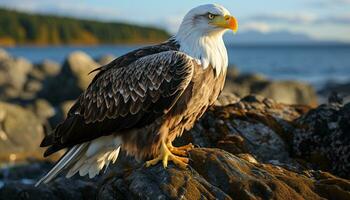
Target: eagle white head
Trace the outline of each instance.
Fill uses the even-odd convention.
[[[214,68],[217,76],[222,72],[226,70],[228,63],[227,52],[222,38],[225,31],[228,30],[232,30],[236,32],[238,28],[237,20],[229,13],[229,11],[222,6],[217,4],[206,4],[194,8],[186,14],[175,37],[176,41],[180,43],[180,50],[199,60],[204,69],[210,66]]]

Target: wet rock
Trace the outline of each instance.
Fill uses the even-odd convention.
[[[299,119],[297,121],[299,128],[294,130],[293,145],[293,149],[295,154],[312,164],[312,168],[330,171],[339,176],[350,178],[350,103],[343,105],[337,104],[324,104],[304,115]]]
[[[42,158],[42,150],[38,147],[44,135],[44,130],[40,120],[38,120],[34,113],[19,106],[6,103],[0,101],[0,162],[11,162],[25,160],[31,157],[38,158]]]
[[[87,87],[91,81],[95,74],[88,74],[100,65],[94,61],[86,54],[82,52],[72,52],[66,59],[59,74],[45,81],[45,86],[43,90],[39,94],[39,96],[48,100],[54,105],[57,105],[64,101],[72,99],[76,99]]]

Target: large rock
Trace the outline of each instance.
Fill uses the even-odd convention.
[[[233,69],[229,69],[226,80],[225,85],[224,91],[228,93],[234,93],[241,97],[243,97],[251,93],[250,91],[251,89],[251,85],[254,83],[264,83],[268,81],[268,79],[264,76],[260,74],[245,74],[239,75]]]
[[[223,92],[223,94],[222,92],[215,103],[215,106],[224,106],[236,103],[240,100],[239,97],[232,93],[227,93]]]
[[[55,111],[56,111],[54,116],[49,120],[52,127],[55,127],[65,119],[68,113],[68,112],[72,106],[75,102],[74,100],[67,100],[69,101],[64,101],[64,102],[60,104],[55,107]]]
[[[227,95],[228,101],[219,102],[219,106],[210,108],[192,130],[187,132],[175,141],[175,146],[192,142],[197,147],[189,152],[190,163],[188,169],[180,169],[170,162],[167,169],[163,169],[161,164],[148,168],[144,168],[144,162],[137,161],[123,153],[119,157],[116,165],[110,166],[106,173],[91,180],[82,177],[76,176],[69,180],[64,178],[62,174],[55,180],[47,185],[42,185],[36,189],[33,184],[51,168],[48,163],[37,162],[21,167],[7,168],[0,170],[0,199],[33,199],[37,198],[48,199],[178,199],[326,199],[350,199],[350,181],[333,175],[328,172],[332,172],[339,174],[346,173],[347,166],[346,162],[349,143],[346,130],[349,130],[349,105],[343,106],[334,103],[309,111],[311,107],[284,104],[259,96],[250,95],[242,99]],[[313,165],[308,154],[310,147],[320,141],[324,143],[319,149],[321,155],[329,144],[333,156],[337,161],[321,169],[327,171],[319,171],[318,165]],[[312,141],[301,146],[301,154],[291,148],[298,146],[299,141]],[[337,170],[333,170],[332,165],[335,165]],[[296,136],[302,140],[295,140]]]
[[[294,131],[293,146],[294,153],[312,164],[312,168],[326,170],[330,171],[337,175],[350,179],[350,102],[344,106],[337,103],[331,103],[322,105],[306,114],[295,122],[300,126]]]
[[[44,60],[42,63],[35,65],[35,67],[30,71],[29,76],[30,81],[34,81],[41,82],[48,78],[53,77],[59,74],[61,68],[59,64],[53,61],[48,60]]]
[[[255,93],[275,100],[282,103],[289,104],[295,104],[306,105],[317,106],[317,96],[315,91],[313,87],[308,84],[295,81],[274,81],[272,82],[267,82],[263,84],[256,84],[252,85],[251,89],[251,93]]]
[[[59,74],[61,70],[61,66],[57,63],[55,61],[49,60],[45,60],[37,66],[39,70],[41,70],[44,74],[46,76],[55,76]]]
[[[350,82],[346,82],[348,83],[330,83],[326,84],[323,88],[318,91],[318,93],[321,97],[321,103],[325,103],[327,102],[329,97],[336,93],[340,96],[343,101],[343,103],[347,103],[350,102]]]
[[[27,80],[27,77],[30,71],[32,70],[33,66],[29,61],[23,58],[13,58],[9,57],[7,58],[5,57],[4,59],[0,59],[0,100],[6,100],[16,98],[21,98],[22,94],[24,90],[24,86]]]
[[[82,52],[73,52],[67,57],[62,67],[61,71],[58,75],[48,79],[44,82],[46,83],[44,89],[40,92],[39,96],[43,98],[48,99],[52,104],[57,105],[64,101],[74,99],[78,97],[84,89],[86,89],[89,84],[94,76],[94,74],[88,74],[100,65],[94,61],[86,54]]]
[[[56,117],[57,113],[57,112],[54,107],[52,107],[50,103],[44,99],[36,99],[36,100],[27,106],[36,116],[39,121],[40,119],[41,124],[44,126],[45,130],[45,134],[47,134],[51,132],[52,130],[59,122],[52,124],[50,123],[52,119]]]
[[[37,188],[33,186],[36,178],[30,175],[32,170],[38,177],[37,165],[33,164],[27,168],[22,176],[28,178],[22,179],[11,174],[25,169],[11,170],[6,177],[13,180],[5,180],[0,187],[0,199],[98,199],[187,199],[191,200],[202,199],[283,199],[329,199],[346,200],[350,198],[350,180],[342,179],[325,172],[308,170],[297,172],[290,171],[270,164],[263,164],[247,158],[243,155],[234,155],[219,149],[196,148],[190,152],[190,167],[184,170],[178,168],[171,164],[165,169],[159,164],[150,168],[146,168],[141,165],[133,166],[128,166],[124,168],[115,168],[107,173],[103,180],[99,181],[95,179],[91,180],[80,178],[65,179],[60,177],[47,185],[42,185]],[[0,177],[4,174],[0,170]]]
[[[108,64],[115,59],[116,59],[116,56],[109,54],[102,56],[101,57],[97,59],[97,61],[100,65],[104,65]]]
[[[292,144],[293,132],[294,128],[293,121],[310,109],[305,106],[291,106],[275,102],[276,101],[259,96],[248,96],[233,104],[208,110],[205,115],[201,118],[191,131],[187,132],[180,138],[174,141],[179,145],[191,142],[196,146],[203,147],[220,148],[234,154],[241,153],[250,153],[260,161],[266,163],[273,163],[277,165],[285,166],[291,168],[300,168],[300,165],[289,155],[289,148]]]
[[[65,77],[68,82],[73,80],[76,81],[77,87],[81,89],[86,89],[93,77],[88,73],[95,69],[99,66],[99,64],[95,62],[89,56],[83,52],[74,52],[69,55],[68,56],[64,63],[62,67],[61,75]]]
[[[241,97],[251,94],[257,94],[275,100],[275,101],[287,104],[298,104],[305,105],[317,106],[317,96],[315,91],[313,87],[309,84],[303,83],[296,81],[275,81],[269,80],[261,74],[247,74],[237,75],[234,69],[230,69],[227,74],[227,78],[224,90],[229,93],[234,93]],[[233,72],[229,71],[233,70]]]
[[[18,161],[25,160],[30,157],[37,158],[42,158],[42,150],[38,147],[44,135],[43,125],[41,125],[41,121],[36,118],[35,114],[19,106],[6,103],[0,102],[0,162]]]
[[[9,56],[6,52],[0,52],[0,100],[9,101],[15,101],[19,102],[22,101],[30,101],[36,98],[38,92],[42,90],[42,81],[47,77],[52,75],[56,69],[48,72],[46,71],[48,67],[43,67],[33,66],[29,61],[23,58],[17,58]],[[59,66],[52,67],[54,64],[51,63],[51,68],[56,68]],[[43,64],[39,66],[46,66],[50,64]]]
[[[5,60],[10,58],[10,56],[7,52],[7,51],[1,48],[0,49],[0,60]]]

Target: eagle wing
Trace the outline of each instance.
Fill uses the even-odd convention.
[[[194,70],[195,62],[192,57],[178,51],[170,50],[142,57],[124,67],[110,67],[99,72],[87,89],[79,98],[70,110],[66,119],[55,129],[54,133],[45,138],[40,146],[50,146],[47,150],[44,155],[47,156],[63,148],[69,147],[106,135],[132,128],[140,128],[151,123],[168,112],[172,107],[190,83]]]

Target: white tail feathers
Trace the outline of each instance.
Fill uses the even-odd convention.
[[[90,142],[85,143],[77,145],[71,148],[51,170],[42,178],[37,182],[35,186],[38,186],[42,183],[47,183],[53,179],[61,172],[64,170],[69,170],[65,177],[70,178],[79,171],[80,176],[84,176],[88,174],[90,179],[99,174],[99,172],[103,169],[104,165],[106,170],[109,165],[111,161],[113,164],[117,160],[122,142],[120,137],[110,136],[105,136],[96,139]]]

